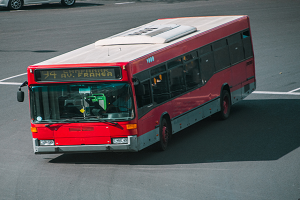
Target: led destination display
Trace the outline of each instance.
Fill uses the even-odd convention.
[[[51,69],[35,70],[35,80],[38,82],[60,82],[77,81],[81,81],[102,80],[109,80],[120,79],[121,77],[121,71],[120,67],[103,67],[99,68],[93,68],[61,69]]]

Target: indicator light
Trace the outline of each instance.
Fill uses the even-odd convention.
[[[35,133],[39,132],[37,130],[37,127],[31,127],[31,132]]]
[[[128,130],[132,129],[136,129],[137,128],[137,124],[127,124],[126,127]]]

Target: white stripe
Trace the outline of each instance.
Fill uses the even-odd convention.
[[[10,79],[24,75],[28,74],[26,73],[22,73],[24,74],[21,74],[10,77],[0,80],[0,82]]]
[[[1,84],[6,85],[19,85],[19,86],[23,83],[11,82],[0,82],[0,86]]]
[[[136,2],[124,2],[122,3],[114,3],[118,5],[126,4],[134,3]]]
[[[299,88],[292,90],[287,93],[289,93],[296,92],[294,91],[300,90],[300,88]]]
[[[252,93],[257,94],[267,94],[282,95],[300,95],[300,93],[285,92],[278,92],[264,91],[255,91]]]

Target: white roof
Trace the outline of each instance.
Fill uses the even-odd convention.
[[[132,29],[129,30],[120,34],[104,39],[98,41],[94,44],[97,46],[114,45],[139,44],[151,44],[166,43],[191,33],[197,31],[197,28],[191,26],[187,26],[175,24],[153,25],[146,24],[146,25]]]
[[[181,41],[193,36],[209,30],[226,23],[245,16],[216,16],[214,17],[198,17],[180,18],[160,19],[141,26],[136,28],[131,29],[110,37],[97,41],[94,43],[78,49],[39,63],[35,65],[75,64],[86,63],[103,63],[126,62],[134,60],[145,55]]]

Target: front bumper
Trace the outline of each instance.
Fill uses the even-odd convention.
[[[128,144],[115,144],[95,145],[80,145],[60,146],[38,146],[39,144],[38,139],[34,138],[33,139],[33,145],[34,153],[37,154],[51,154],[72,153],[78,153],[99,152],[136,152],[138,151],[137,144],[137,136],[128,136]]]

